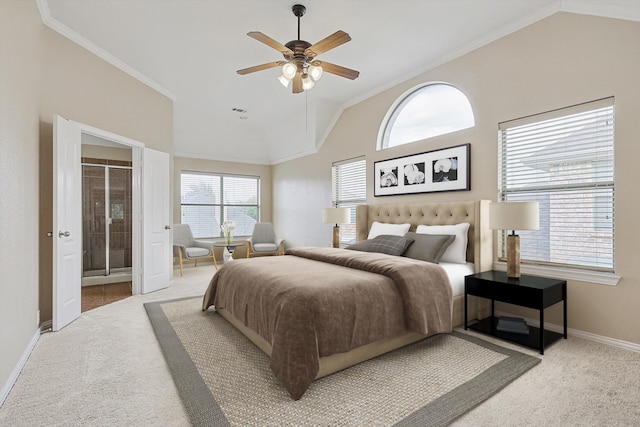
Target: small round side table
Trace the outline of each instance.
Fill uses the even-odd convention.
[[[213,243],[215,247],[224,247],[225,249],[223,252],[223,260],[225,263],[233,259],[233,253],[236,247],[242,246],[246,245],[247,240],[235,240],[237,241],[232,241],[228,243],[219,241]],[[215,254],[214,259],[215,261]]]

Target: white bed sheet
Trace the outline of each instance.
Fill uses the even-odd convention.
[[[466,275],[474,274],[474,264],[472,263],[461,264],[457,263],[440,262],[439,265],[443,267],[447,273],[449,277],[454,297],[464,294],[464,279]]]

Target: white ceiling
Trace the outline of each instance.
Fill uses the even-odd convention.
[[[560,10],[636,20],[640,20],[640,0],[301,0],[308,10],[301,20],[301,39],[314,43],[340,29],[350,34],[352,41],[320,55],[320,59],[360,71],[360,77],[353,81],[326,73],[313,89],[303,94],[293,94],[276,80],[280,70],[275,68],[243,76],[236,74],[237,69],[283,59],[277,51],[248,37],[246,32],[259,31],[284,44],[297,38],[297,20],[290,7],[299,2],[286,0],[37,0],[45,23],[174,100],[174,154],[180,156],[264,164],[273,164],[312,153],[318,150],[343,109],[392,86]],[[247,110],[244,114],[233,112],[233,107]]]

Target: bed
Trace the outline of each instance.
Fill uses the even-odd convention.
[[[214,275],[203,299],[203,311],[214,305],[215,310],[271,357],[271,369],[293,398],[299,400],[314,380],[435,334],[451,332],[452,328],[463,323],[463,280],[465,274],[490,269],[492,261],[492,234],[488,227],[488,201],[367,205],[359,205],[356,210],[357,241],[365,241],[374,222],[386,224],[410,224],[410,232],[421,226],[448,225],[468,223],[466,259],[450,268],[404,257],[334,248],[289,248],[286,256],[237,260],[224,266]],[[471,298],[468,307],[471,318],[477,317],[484,308]]]

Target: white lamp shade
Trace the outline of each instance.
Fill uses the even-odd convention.
[[[278,80],[285,88],[288,87],[289,84],[291,80],[287,79],[284,75],[282,75],[277,78]]]
[[[332,224],[345,224],[350,223],[351,215],[351,208],[323,208],[323,223]]]
[[[304,74],[302,77],[302,88],[305,90],[309,90],[313,88],[315,84],[308,74]]]
[[[295,76],[297,69],[297,65],[291,62],[288,62],[284,64],[282,68],[282,72],[284,77],[290,80]]]
[[[539,226],[539,210],[537,202],[504,202],[500,203],[490,203],[490,210],[489,226],[491,229],[506,230],[538,230]]]
[[[310,65],[308,68],[308,73],[314,81],[318,81],[322,75],[323,71],[323,67],[319,66]]]

